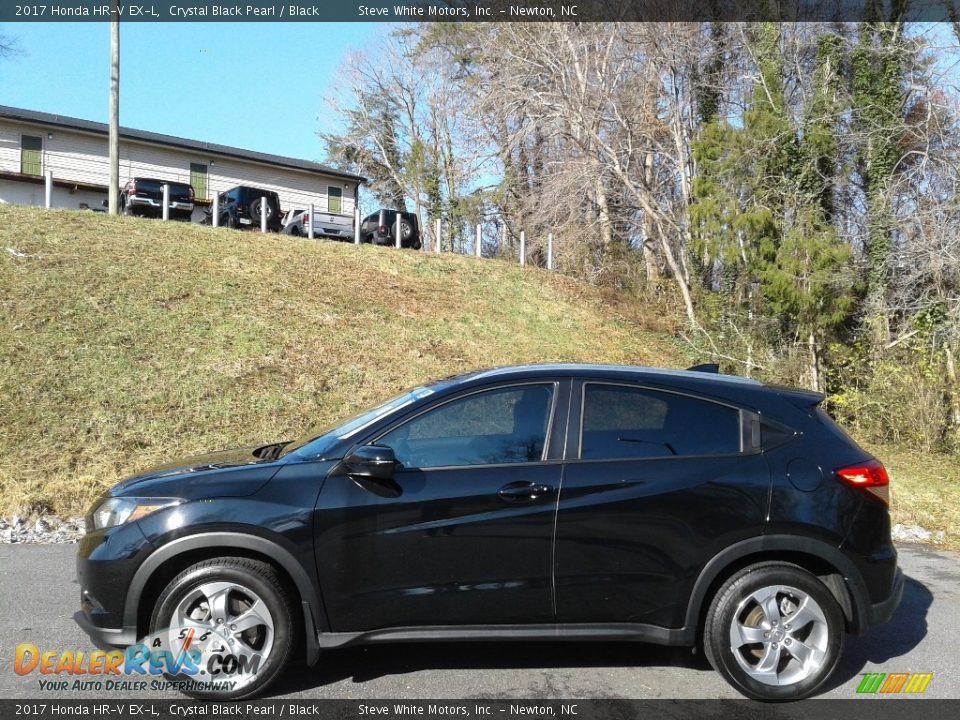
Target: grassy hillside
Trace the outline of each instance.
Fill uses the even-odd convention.
[[[298,239],[72,211],[49,212],[0,205],[0,514],[27,509],[80,512],[100,490],[126,474],[167,457],[251,442],[295,436],[426,380],[480,367],[535,361],[583,360],[681,366],[686,360],[667,334],[648,331],[638,308],[615,304],[595,290],[556,275],[503,262]]]
[[[648,309],[551,273],[495,261],[297,239],[71,211],[44,211],[0,205],[0,515],[18,511],[80,513],[98,492],[127,474],[172,456],[298,435],[418,383],[468,369],[532,361],[596,361],[681,367],[691,361],[673,339],[671,321]],[[873,446],[891,471],[894,520],[945,532],[948,546],[960,547],[960,475],[953,458]]]

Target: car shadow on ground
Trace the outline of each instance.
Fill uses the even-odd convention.
[[[700,671],[713,671],[700,653],[694,654],[691,648],[672,648],[636,642],[557,642],[501,642],[417,643],[389,644],[347,648],[323,652],[319,665],[311,668],[301,665],[291,669],[268,691],[268,696],[291,694],[346,680],[361,684],[382,677],[426,670],[544,669],[606,667],[646,667],[669,666]]]
[[[925,585],[907,576],[901,603],[888,623],[872,628],[863,636],[848,636],[843,654],[837,667],[824,691],[836,688],[857,677],[868,663],[881,664],[896,659],[917,647],[927,634],[926,614],[933,601],[933,595]],[[905,668],[892,666],[884,670],[901,671]]]
[[[712,672],[711,668],[701,652],[694,653],[690,648],[673,648],[634,642],[471,642],[467,643],[402,643],[343,648],[324,652],[318,665],[312,668],[301,665],[292,668],[269,690],[268,697],[294,694],[346,680],[356,683],[364,683],[383,677],[427,670],[543,669],[609,667],[638,668],[664,666]],[[863,637],[848,637],[838,668],[820,695],[846,683],[858,676],[867,663],[880,664],[906,654],[918,645],[927,634],[926,614],[934,598],[927,587],[915,579],[907,577],[901,605],[887,624],[873,628]]]

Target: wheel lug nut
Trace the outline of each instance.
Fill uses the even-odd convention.
[[[236,630],[236,626],[235,624],[231,624],[230,627],[231,630]]]
[[[792,641],[790,640],[792,639],[788,638],[785,641],[785,643],[786,645],[790,645]]]
[[[769,632],[765,632],[764,635],[765,638],[769,638],[770,637],[770,633]]]
[[[775,642],[771,644],[774,649],[778,648],[778,644],[779,643]]]
[[[223,623],[223,619],[221,618],[217,618],[216,622],[218,623],[216,624],[221,624]]]
[[[791,627],[790,624],[786,624],[785,627],[786,630],[790,630]]]

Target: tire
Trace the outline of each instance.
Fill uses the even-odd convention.
[[[422,247],[422,243],[420,239],[418,238],[408,246],[411,249],[416,250],[420,250]]]
[[[395,242],[398,221],[400,222],[400,227],[401,247],[411,238],[413,232],[412,226],[408,220],[401,218],[400,219],[391,226],[390,237]]]
[[[226,213],[221,219],[220,226],[230,229],[236,229],[240,226],[237,220],[231,213]]]
[[[797,566],[786,563],[770,562],[751,566],[735,574],[716,593],[707,613],[703,636],[704,652],[712,667],[741,693],[753,699],[771,701],[799,700],[815,694],[832,674],[841,656],[845,630],[842,612],[831,592],[817,577]]]
[[[163,636],[170,628],[193,627],[199,632],[209,629],[214,630],[214,640],[220,637],[229,638],[230,646],[227,651],[239,656],[246,654],[248,659],[260,655],[257,672],[228,676],[238,684],[230,690],[183,689],[188,696],[203,699],[236,700],[253,697],[262,691],[277,678],[289,661],[300,630],[293,608],[294,604],[274,568],[266,562],[240,557],[220,557],[194,564],[172,579],[156,601],[150,621],[150,636]],[[259,607],[252,616],[248,613],[246,617],[251,626],[247,630],[234,632],[236,626],[229,621],[243,618],[245,612]],[[197,676],[165,676],[172,681],[213,679],[214,670]],[[220,623],[215,615],[219,604],[224,616]],[[216,668],[225,668],[227,663],[219,663]]]
[[[251,217],[256,225],[260,225],[262,221],[262,212],[265,212],[268,226],[271,224],[275,211],[273,205],[268,201],[264,204],[264,198],[261,197],[250,203],[249,210]],[[265,210],[263,209],[265,204]]]
[[[293,236],[297,237],[301,236],[301,232],[297,226],[293,226],[290,231],[289,234]]]

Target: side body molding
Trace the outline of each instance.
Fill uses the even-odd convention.
[[[278,564],[292,579],[300,596],[305,627],[305,637],[308,664],[315,664],[319,651],[317,640],[318,628],[323,627],[325,615],[319,595],[313,582],[297,559],[286,549],[271,540],[259,536],[236,532],[207,532],[176,539],[162,546],[148,557],[137,570],[130,585],[124,607],[124,633],[136,634],[139,606],[144,589],[155,571],[164,563],[186,552],[214,547],[239,548],[263,554]]]
[[[707,594],[712,584],[731,565],[748,556],[773,551],[783,551],[806,554],[819,558],[834,567],[841,576],[849,597],[842,597],[843,589],[838,583],[826,582],[848,617],[850,630],[855,634],[861,634],[867,630],[870,601],[866,586],[857,568],[838,548],[824,541],[804,536],[772,534],[743,540],[721,551],[706,564],[695,582],[688,604],[683,627],[695,633],[705,604],[711,601]]]

